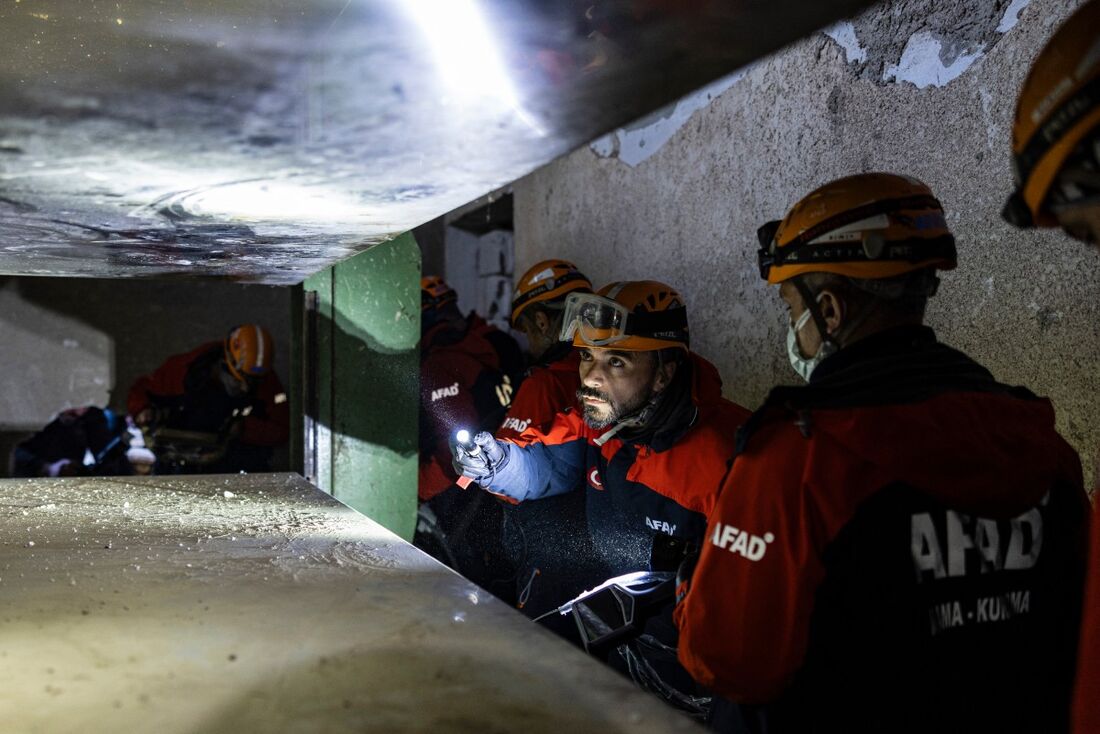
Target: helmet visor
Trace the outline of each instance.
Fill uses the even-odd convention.
[[[627,338],[627,325],[630,314],[624,306],[608,298],[588,293],[571,293],[566,300],[560,337],[561,341],[571,341],[577,335],[586,344],[597,347],[606,346]]]

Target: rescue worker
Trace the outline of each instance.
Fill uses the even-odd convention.
[[[217,445],[211,450],[216,459],[187,465],[179,464],[167,467],[159,460],[156,472],[205,473],[270,471],[274,449],[286,443],[289,436],[289,407],[283,387],[273,368],[275,345],[268,331],[256,323],[231,328],[224,339],[205,343],[189,352],[171,356],[151,374],[138,378],[129,391],[127,407],[137,425],[153,432],[160,428],[214,436]]]
[[[712,364],[689,350],[689,330],[685,301],[673,287],[652,280],[608,284],[595,295],[575,292],[567,296],[562,337],[578,348],[581,409],[568,408],[558,413],[549,428],[529,426],[518,441],[499,441],[486,432],[475,436],[476,451],[455,447],[455,461],[465,474],[490,491],[523,503],[583,489],[586,499],[586,529],[596,554],[583,587],[590,588],[610,577],[649,568],[656,550],[671,538],[685,544],[700,543],[733,449],[733,434],[749,412],[722,397],[720,376]],[[696,692],[684,690],[691,681],[668,652],[676,643],[669,610],[646,628],[656,643],[648,649],[653,663],[668,686],[691,697]],[[615,667],[632,666],[631,651],[620,648],[620,657],[610,660]],[[562,538],[578,533],[578,528],[561,528]]]
[[[1015,189],[1004,210],[1006,220],[1021,227],[1060,227],[1073,238],[1100,247],[1100,1],[1092,0],[1082,5],[1056,32],[1037,57],[1019,95],[1013,131],[1012,150],[1015,167]],[[1074,732],[1100,732],[1100,509],[1093,513],[1088,576],[1078,660],[1078,674],[1072,714]]]
[[[534,264],[517,281],[512,301],[511,324],[526,336],[531,364],[496,435],[498,439],[524,445],[523,433],[532,426],[545,433],[559,411],[578,406],[576,395],[581,386],[579,374],[580,356],[569,341],[561,341],[562,321],[566,298],[571,293],[592,293],[591,283],[570,261],[551,259]],[[529,617],[536,618],[582,591],[585,575],[579,571],[594,556],[585,534],[562,535],[562,528],[584,525],[584,493],[575,492],[526,503],[505,505],[504,510],[504,543],[516,575],[516,604]],[[544,623],[565,637],[574,632],[573,620],[552,614]]]
[[[723,726],[732,730],[881,732],[986,731],[1064,731],[1075,657],[1087,506],[1077,454],[1056,432],[1052,405],[1022,388],[1005,386],[967,356],[940,343],[923,321],[926,302],[939,286],[935,271],[956,267],[956,249],[940,204],[926,185],[909,177],[874,172],[835,180],[804,197],[783,219],[760,228],[760,275],[778,288],[789,311],[788,355],[807,386],[775,388],[738,436],[738,451],[709,524],[708,539],[676,613],[681,632],[680,659],[697,680],[745,707],[727,709]]]
[[[493,430],[501,424],[523,372],[523,356],[515,340],[474,313],[464,317],[457,307],[457,293],[438,276],[427,276],[421,279],[421,325],[419,498],[421,502],[415,544],[487,590],[509,601],[514,597],[513,574],[506,561],[501,542],[502,509],[478,492],[468,492],[454,485],[458,476],[451,465],[448,438],[456,429]]]
[[[1100,3],[1093,0],[1084,4],[1057,31],[1035,61],[1020,93],[1014,122],[1012,148],[1016,186],[1003,211],[1007,221],[1021,227],[1060,227],[1073,238],[1100,246],[1100,137],[1100,25]]]
[[[17,445],[13,453],[13,477],[97,476],[126,475],[133,473],[126,454],[130,446],[126,418],[109,409],[92,406],[64,410],[41,430]]]

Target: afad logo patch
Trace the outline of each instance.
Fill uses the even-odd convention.
[[[434,389],[431,394],[431,401],[434,402],[445,398],[458,396],[459,392],[459,383],[455,382],[452,386]]]
[[[517,433],[522,433],[527,430],[531,423],[531,419],[521,419],[510,417],[504,420],[501,427],[503,429],[511,430]]]
[[[762,537],[751,534],[729,525],[716,522],[712,535],[711,541],[714,546],[740,555],[751,561],[760,561],[766,553],[767,545],[773,542],[775,538],[774,534],[767,532]]]
[[[588,476],[588,483],[595,489],[602,492],[604,489],[599,473],[598,468],[592,467]]]
[[[646,525],[649,529],[669,535],[675,535],[677,527],[677,525],[665,521],[657,520],[646,517],[645,520]]]

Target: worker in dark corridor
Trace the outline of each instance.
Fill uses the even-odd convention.
[[[582,528],[564,527],[559,530],[563,538],[586,530],[596,555],[583,588],[590,588],[612,576],[650,568],[656,545],[671,537],[686,545],[700,542],[733,450],[735,432],[749,412],[722,397],[720,376],[712,364],[690,351],[687,307],[676,289],[655,281],[615,282],[601,289],[597,295],[574,292],[567,296],[562,337],[571,341],[579,352],[582,410],[570,408],[558,413],[549,427],[529,426],[517,441],[499,441],[486,432],[475,437],[476,453],[457,447],[454,456],[464,473],[489,491],[523,503],[583,489],[586,497],[586,525]],[[669,650],[676,642],[669,613],[653,620],[641,642],[649,664],[658,669],[665,683],[690,697],[697,693]],[[638,647],[622,647],[610,662],[621,669],[632,666]]]
[[[494,430],[502,421],[523,374],[524,359],[514,339],[473,313],[465,316],[459,311],[456,292],[437,276],[427,276],[421,279],[421,325],[419,498],[421,502],[415,544],[491,592],[511,602],[514,597],[514,574],[507,562],[501,543],[502,510],[498,503],[478,492],[469,492],[455,485],[458,475],[451,466],[449,438],[456,430]]]
[[[1021,227],[1059,227],[1076,239],[1100,248],[1100,0],[1085,2],[1055,33],[1036,59],[1019,95],[1013,129],[1012,150],[1015,173],[1015,189],[1004,210],[1006,220]],[[1073,731],[1077,734],[1100,732],[1100,509],[1093,513],[1088,572],[1078,660],[1078,673],[1072,713]]]
[[[737,453],[710,521],[706,543],[676,613],[681,632],[680,658],[698,681],[743,706],[726,706],[718,730],[888,732],[976,731],[1023,732],[1065,731],[1074,666],[1088,508],[1077,454],[1056,431],[1052,404],[1022,388],[1005,386],[967,356],[938,342],[933,331],[922,325],[926,302],[940,283],[935,271],[956,267],[956,249],[941,206],[924,183],[892,174],[862,174],[834,181],[807,195],[783,219],[760,228],[760,275],[778,288],[789,312],[788,355],[807,386],[775,388],[739,435]]]
[[[531,426],[545,433],[559,411],[577,407],[577,393],[581,386],[579,372],[580,356],[571,341],[561,341],[562,321],[566,299],[570,293],[592,293],[591,283],[572,262],[552,258],[535,264],[517,280],[512,302],[511,325],[526,336],[531,364],[508,412],[496,433],[496,438],[524,445],[524,434]],[[562,528],[584,526],[584,495],[576,491],[548,498],[540,502],[510,503],[504,507],[504,542],[517,578],[516,605],[534,619],[583,591],[584,570],[595,556],[585,534],[563,534]],[[573,634],[573,620],[552,614],[545,623],[560,633]]]
[[[151,448],[158,453],[157,472],[206,473],[270,471],[274,449],[285,444],[289,435],[289,408],[283,387],[273,368],[275,344],[267,330],[255,323],[232,328],[223,340],[205,343],[187,353],[172,356],[153,372],[136,380],[130,390],[127,405],[134,422],[153,434],[155,444],[157,432],[164,428],[164,437],[174,430],[178,435],[212,436],[212,443],[204,459],[165,466],[164,455],[156,445]]]

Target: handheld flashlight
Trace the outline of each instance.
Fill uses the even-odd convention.
[[[476,456],[480,454],[481,449],[474,441],[469,431],[465,429],[461,429],[455,433],[455,441],[469,456]],[[473,483],[472,479],[463,475],[458,477],[456,483],[460,488],[465,490]]]
[[[474,442],[469,430],[462,429],[456,432],[455,437],[456,443],[460,446],[471,456],[477,456],[480,452],[480,447]]]

